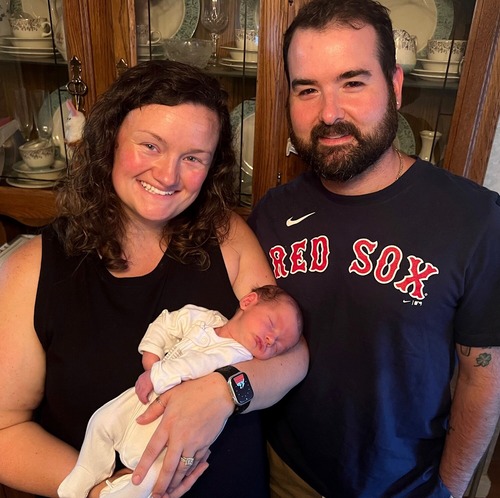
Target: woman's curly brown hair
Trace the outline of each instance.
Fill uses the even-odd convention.
[[[189,65],[168,61],[147,61],[129,69],[100,97],[87,118],[82,139],[75,148],[71,161],[68,177],[58,190],[57,201],[60,214],[54,223],[54,227],[68,255],[84,255],[97,250],[107,268],[114,270],[124,270],[129,266],[122,247],[126,224],[125,212],[112,184],[112,172],[116,142],[119,129],[128,113],[134,109],[153,104],[172,106],[187,103],[203,105],[217,114],[220,124],[219,140],[207,177],[196,200],[185,211],[167,222],[163,231],[162,243],[168,246],[168,254],[185,263],[194,263],[205,269],[210,263],[203,246],[207,243],[219,244],[228,236],[230,211],[236,205],[235,172],[235,159],[232,147],[232,133],[227,103],[227,94],[216,79]]]

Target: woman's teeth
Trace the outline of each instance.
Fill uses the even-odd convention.
[[[168,196],[173,195],[174,191],[162,191],[143,181],[140,182],[144,189],[151,193],[164,196]]]

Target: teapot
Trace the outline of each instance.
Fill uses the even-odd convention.
[[[417,48],[417,37],[402,29],[392,30],[395,43],[396,55],[396,62],[402,67],[405,74],[411,72],[414,68],[416,64]]]

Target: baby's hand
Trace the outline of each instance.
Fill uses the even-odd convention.
[[[137,395],[142,403],[147,404],[149,400],[149,396],[153,389],[153,385],[151,379],[151,373],[149,369],[140,375],[135,385],[135,390]]]

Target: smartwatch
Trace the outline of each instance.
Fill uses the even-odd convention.
[[[248,408],[250,401],[254,398],[254,393],[247,375],[233,366],[226,366],[216,369],[215,372],[222,374],[227,381],[231,395],[235,404],[235,408],[233,414],[241,413]]]

